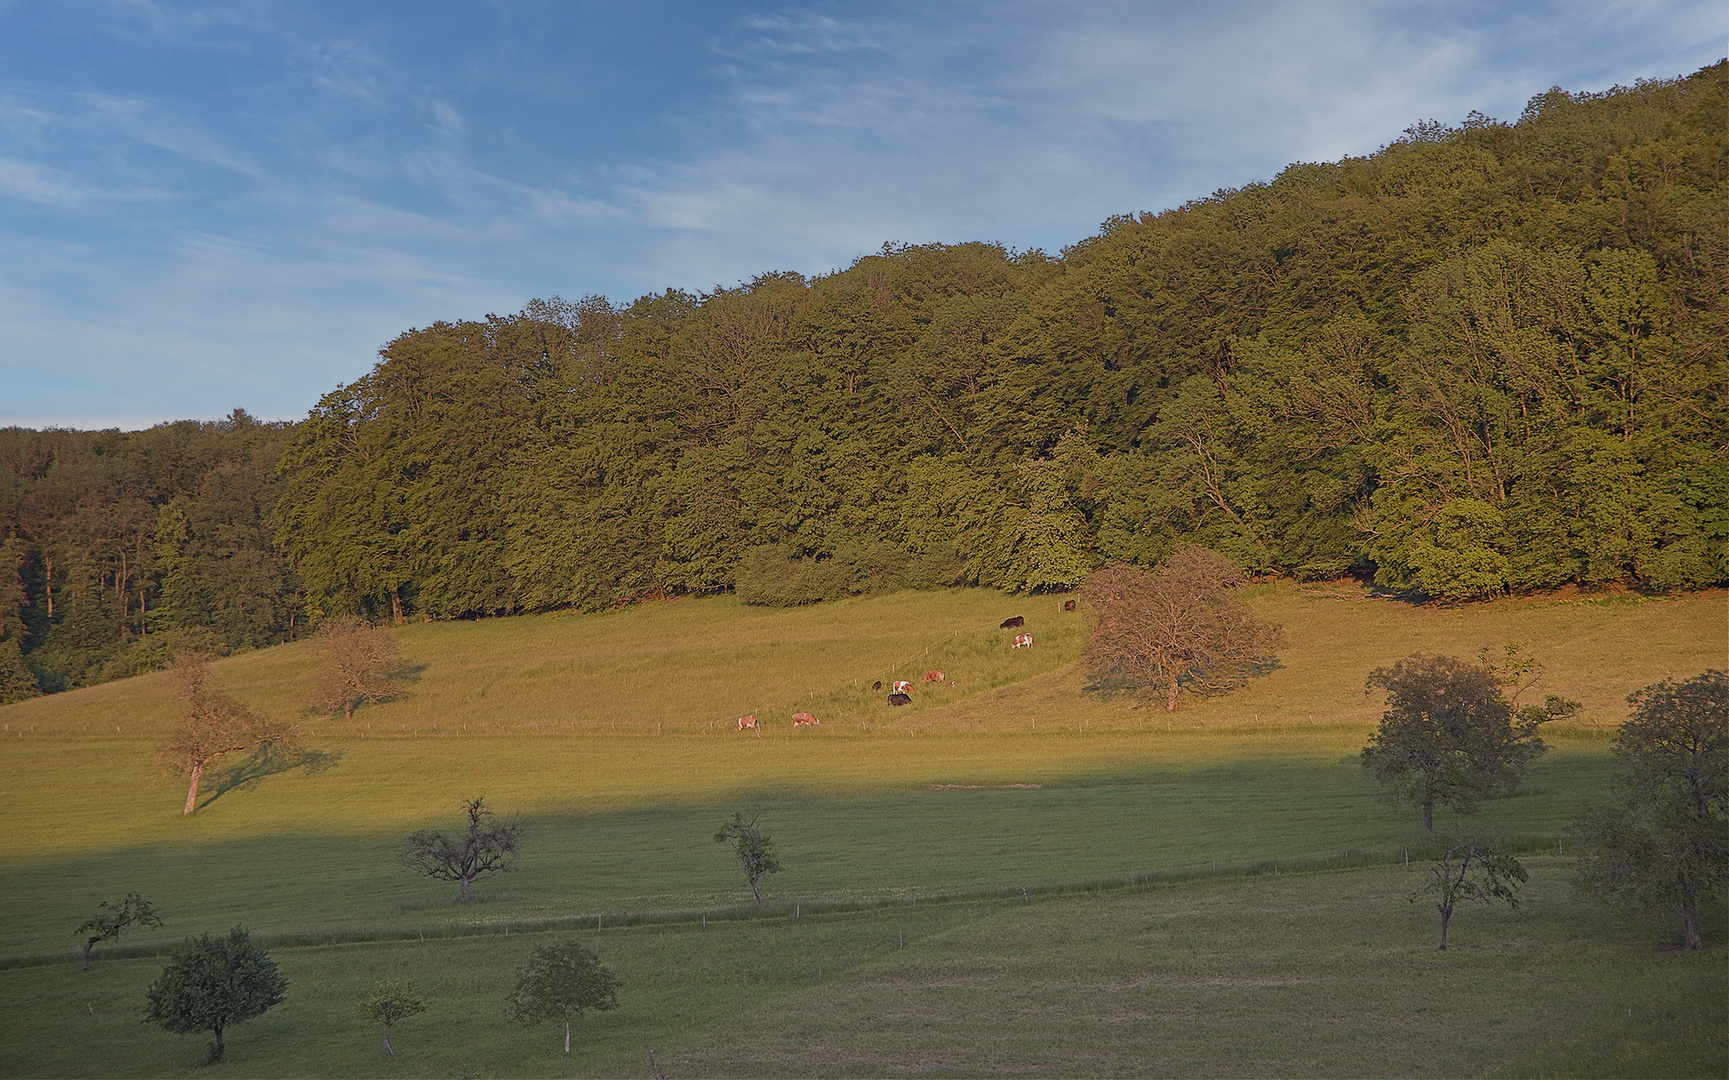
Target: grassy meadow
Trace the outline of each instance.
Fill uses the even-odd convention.
[[[579,615],[417,625],[395,631],[410,667],[401,699],[335,719],[302,713],[314,666],[303,643],[232,657],[217,664],[218,681],[261,711],[303,719],[318,754],[310,768],[228,761],[206,783],[198,815],[181,817],[182,783],[157,774],[152,752],[176,716],[166,676],[147,676],[0,708],[0,1000],[11,1019],[0,1036],[0,1075],[527,1075],[563,1070],[554,1033],[500,1022],[513,968],[550,932],[581,934],[626,980],[620,1010],[584,1020],[570,1070],[583,1075],[647,1075],[649,1047],[668,1076],[988,1073],[1429,1075],[1611,1073],[1724,1074],[1724,952],[1664,953],[1679,929],[1597,910],[1572,899],[1562,834],[1580,803],[1607,796],[1608,740],[1634,688],[1729,663],[1729,599],[1722,591],[1668,599],[1574,596],[1436,609],[1374,599],[1352,585],[1256,585],[1249,600],[1286,629],[1280,667],[1236,693],[1163,709],[1083,691],[1084,615],[1061,613],[1059,600],[976,591],[907,593],[790,610],[752,609],[725,597]],[[1366,672],[1417,650],[1459,653],[1519,641],[1548,665],[1536,692],[1583,700],[1582,716],[1545,732],[1551,745],[1516,798],[1488,802],[1475,820],[1530,854],[1534,875],[1520,910],[1463,910],[1453,924],[1460,948],[1434,952],[1433,905],[1408,902],[1422,875],[1403,866],[1415,815],[1380,801],[1355,759],[1382,706],[1362,692]],[[203,1043],[141,1026],[142,992],[163,961],[131,955],[239,923],[270,944],[293,984],[283,1006],[232,1033],[227,1064],[197,1069]],[[392,856],[409,829],[455,826],[459,800],[478,794],[530,821],[521,871],[478,884],[470,904],[455,904],[455,887],[412,876]],[[764,882],[773,904],[760,913],[712,831],[734,809],[760,810],[787,868]],[[168,925],[128,937],[80,974],[71,931],[96,905],[133,888],[153,899]],[[394,1062],[347,1009],[373,977],[416,978],[435,1008],[399,1028]],[[915,705],[891,710],[871,682],[913,681]],[[997,622],[1019,613],[1037,644],[1014,651]],[[813,711],[823,723],[793,731],[790,712]],[[749,711],[765,725],[756,734],[733,727]]]

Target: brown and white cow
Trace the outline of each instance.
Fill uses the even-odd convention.
[[[895,681],[890,689],[894,693],[904,694],[910,692],[911,684],[909,681]]]
[[[818,719],[811,714],[806,712],[799,712],[792,715],[792,726],[796,727],[810,725],[816,725],[819,723]]]
[[[1031,647],[1034,640],[1032,634],[1018,634],[1013,641],[1012,648]]]
[[[752,714],[739,717],[737,723],[737,730],[756,729],[758,725],[756,716]]]
[[[926,684],[933,683],[942,683],[945,678],[945,673],[939,669],[934,669],[926,672],[923,677],[922,682]]]

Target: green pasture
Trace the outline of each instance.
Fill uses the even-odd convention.
[[[502,1026],[500,1003],[520,954],[550,930],[591,935],[626,976],[625,1008],[593,1021],[575,1072],[646,1075],[650,1043],[670,1075],[965,1073],[1004,1071],[1455,1075],[1613,1057],[1628,1041],[1685,1028],[1723,997],[1721,962],[1659,952],[1675,930],[1574,906],[1555,847],[1580,803],[1607,796],[1608,739],[1632,689],[1729,663],[1729,599],[1721,592],[1661,600],[1581,596],[1436,609],[1378,600],[1351,586],[1255,586],[1249,600],[1286,629],[1280,666],[1230,696],[1186,700],[1180,712],[1088,692],[1079,663],[1088,623],[1053,600],[975,591],[900,594],[790,610],[750,609],[724,597],[606,613],[420,625],[395,630],[410,668],[400,699],[336,719],[303,713],[314,670],[305,644],[221,660],[218,681],[261,711],[302,719],[316,753],[308,763],[232,760],[207,778],[198,815],[181,817],[182,782],[158,775],[151,752],[175,717],[166,677],[148,676],[0,707],[0,1002],[17,1021],[0,1040],[0,1075],[161,1075],[189,1069],[203,1043],[145,1030],[135,1017],[161,959],[126,957],[242,923],[273,948],[295,985],[286,1004],[231,1039],[235,1075],[511,1075],[558,1070],[554,1038]],[[1551,745],[1516,798],[1489,802],[1475,819],[1545,866],[1520,912],[1466,912],[1454,932],[1493,926],[1507,938],[1437,956],[1402,862],[1416,818],[1379,800],[1355,758],[1381,707],[1362,692],[1366,672],[1416,650],[1464,653],[1521,641],[1548,666],[1533,694],[1560,693],[1586,702],[1582,717],[1546,733]],[[455,904],[455,887],[412,876],[392,854],[413,827],[455,828],[459,800],[481,793],[531,826],[520,872],[479,884],[469,905]],[[389,973],[420,980],[440,1009],[402,1028],[399,1061],[385,1063],[345,1010],[366,981]],[[102,901],[134,888],[153,899],[166,922],[76,972],[72,929]],[[760,811],[787,868],[764,882],[774,905],[761,920],[713,830],[732,810]],[[1476,1014],[1488,993],[1497,1033],[1444,1049],[1448,1025]],[[1377,1001],[1388,1014],[1356,1049],[1345,1019]],[[914,705],[893,710],[870,682],[913,680]],[[1023,614],[1036,646],[1014,651],[998,621]],[[1578,1041],[1612,1019],[1630,1033],[1614,1045]],[[1556,999],[1545,1023],[1518,1033],[1539,1012],[1535,979]],[[1140,951],[1185,954],[1178,979]],[[818,728],[791,730],[791,711],[815,712]],[[732,721],[748,711],[766,726],[740,733]],[[1438,991],[1434,972],[1469,972]]]
[[[626,984],[619,1010],[582,1019],[568,1067],[572,1075],[647,1076],[649,1049],[666,1076],[970,1075],[1036,1072],[1058,1075],[1365,1076],[1580,1075],[1579,1066],[1602,1062],[1592,1036],[1610,1028],[1646,1045],[1630,1075],[1720,1076],[1727,1042],[1721,1021],[1726,952],[1664,953],[1660,936],[1571,901],[1564,860],[1537,858],[1520,910],[1472,908],[1456,915],[1448,952],[1434,951],[1435,911],[1409,899],[1422,874],[1395,866],[1328,873],[1208,878],[1144,890],[1128,888],[1046,902],[1007,900],[912,904],[851,915],[565,931],[600,954]],[[286,1002],[259,1020],[230,1031],[228,1061],[200,1068],[203,1042],[139,1025],[139,992],[159,968],[155,960],[113,960],[80,974],[74,964],[0,971],[8,1022],[0,1039],[0,1068],[9,1076],[554,1076],[564,1071],[558,1031],[509,1024],[501,1011],[514,969],[546,934],[494,936],[276,950],[290,985]],[[351,1003],[378,978],[415,979],[433,1008],[396,1028],[396,1059],[382,1056],[376,1029],[350,1016]]]

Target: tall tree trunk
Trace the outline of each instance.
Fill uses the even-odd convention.
[[[1423,824],[1426,835],[1433,837],[1434,833],[1433,817],[1434,809],[1434,801],[1432,796],[1427,796],[1422,804],[1423,816]]]
[[[1174,712],[1177,706],[1178,692],[1178,675],[1174,670],[1169,676],[1165,706],[1166,712]]]
[[[1441,917],[1441,929],[1439,950],[1447,950],[1447,928],[1453,908],[1451,903],[1438,905]]]
[[[383,1044],[385,1052],[390,1056],[395,1056],[390,1041],[390,1023],[385,1023],[383,1030]]]
[[[403,624],[404,620],[401,600],[398,590],[393,589],[392,596],[393,626],[399,626]]]
[[[1684,931],[1684,949],[1689,951],[1701,949],[1702,941],[1698,925],[1696,903],[1684,902],[1682,906],[1682,912]]]
[[[190,780],[187,798],[183,814],[192,815],[195,811],[198,791],[202,768],[202,763],[192,763],[190,771]]]
[[[223,1038],[223,1028],[221,1024],[214,1027],[214,1033],[216,1041],[214,1047],[213,1059],[219,1062],[223,1058],[225,1051],[225,1046]]]
[[[95,937],[90,937],[83,943],[81,951],[82,955],[82,965],[81,970],[87,971],[90,964],[90,956],[92,947],[99,939]]]
[[[469,895],[470,879],[467,877],[460,878],[459,892],[460,900],[464,902],[469,901]]]
[[[570,1051],[571,1025],[569,1020],[567,1019],[564,1026],[565,1030],[564,1053],[568,1055]]]
[[[750,878],[749,882],[752,888],[758,905],[761,906],[764,901],[757,884],[758,878]]]

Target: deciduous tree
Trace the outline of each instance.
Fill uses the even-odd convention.
[[[211,1062],[221,1061],[225,1051],[224,1029],[255,1018],[282,1001],[288,983],[272,960],[260,949],[251,943],[247,931],[237,926],[227,937],[213,938],[207,933],[178,953],[146,991],[147,1002],[145,1022],[156,1024],[173,1033],[212,1032],[215,1040],[209,1047]]]
[[[159,757],[167,770],[190,778],[184,814],[195,813],[200,781],[205,768],[217,759],[240,750],[262,748],[291,755],[300,748],[300,734],[293,724],[266,719],[210,684],[210,655],[193,650],[176,655],[172,668],[184,706],[183,719],[166,743],[159,747]]]
[[[1613,749],[1619,768],[1620,806],[1588,810],[1575,825],[1574,834],[1585,841],[1578,870],[1580,887],[1603,898],[1631,906],[1664,909],[1681,914],[1684,948],[1700,949],[1699,909],[1702,903],[1721,895],[1729,884],[1729,677],[1720,671],[1709,671],[1679,683],[1665,679],[1630,696],[1633,712],[1617,734]]]
[[[1434,808],[1442,805],[1460,815],[1475,813],[1479,798],[1513,791],[1530,763],[1546,749],[1536,731],[1541,723],[1571,715],[1579,709],[1578,703],[1550,695],[1543,706],[1518,708],[1504,692],[1507,676],[1489,663],[1473,664],[1452,656],[1413,654],[1386,668],[1377,668],[1368,675],[1367,688],[1386,690],[1388,709],[1361,754],[1362,764],[1394,800],[1412,803],[1421,810],[1425,833],[1434,834]]]
[[[1432,880],[1424,891],[1434,895],[1440,918],[1440,950],[1446,950],[1449,921],[1457,903],[1502,901],[1514,908],[1518,907],[1517,887],[1529,877],[1522,865],[1510,854],[1496,852],[1481,841],[1459,843],[1447,848],[1430,868]]]
[[[736,811],[714,836],[714,843],[729,843],[759,905],[764,902],[758,883],[764,875],[779,871],[781,867],[771,839],[756,824],[759,814],[748,818]]]
[[[383,1048],[387,1055],[395,1056],[391,1041],[391,1030],[393,1025],[403,1019],[426,1011],[427,1005],[418,995],[418,990],[414,983],[394,980],[380,980],[374,984],[373,993],[355,1003],[355,1014],[359,1019],[383,1024]]]
[[[404,666],[395,639],[387,630],[376,628],[359,616],[345,615],[326,619],[314,634],[314,647],[321,656],[314,705],[321,710],[342,712],[345,718],[351,718],[354,708],[365,701],[381,702],[396,696],[397,690],[391,680]]]
[[[516,986],[507,999],[507,1012],[513,1018],[531,1027],[545,1021],[562,1023],[564,1030],[564,1054],[570,1053],[571,1024],[588,1010],[603,1011],[617,1008],[619,981],[594,953],[575,942],[558,942],[535,948],[526,965],[519,969]]]
[[[463,804],[468,823],[464,833],[452,837],[436,830],[418,830],[410,835],[399,857],[404,864],[420,873],[438,880],[458,882],[461,901],[468,901],[472,882],[515,869],[514,863],[527,829],[517,813],[500,820],[484,804],[484,797],[477,797]]]
[[[78,935],[86,935],[81,948],[82,970],[88,970],[93,946],[101,942],[117,940],[122,931],[130,926],[159,927],[163,924],[149,901],[136,892],[129,892],[119,900],[100,902],[97,913],[89,918],[73,932]]]
[[[1088,577],[1085,594],[1097,613],[1098,622],[1088,647],[1087,663],[1095,685],[1163,691],[1166,711],[1175,711],[1181,687],[1203,692],[1223,690],[1240,683],[1258,666],[1273,662],[1282,637],[1279,628],[1260,620],[1229,592],[1245,580],[1242,571],[1223,557],[1201,548],[1181,547],[1150,573],[1122,563],[1107,564]]]

